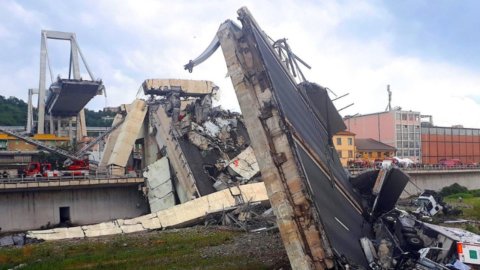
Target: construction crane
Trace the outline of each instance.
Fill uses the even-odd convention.
[[[24,135],[4,128],[0,128],[0,132],[14,137],[24,141],[48,152],[57,154],[65,158],[66,158],[64,165],[67,166],[75,161],[80,161],[85,160],[84,156],[88,150],[92,148],[92,147],[124,123],[124,119],[123,119],[108,129],[102,134],[87,144],[74,154],[60,148],[45,144],[39,141],[33,139],[27,135]],[[98,162],[91,160],[88,162],[95,164]]]

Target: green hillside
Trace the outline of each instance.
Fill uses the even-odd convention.
[[[0,95],[0,126],[25,126],[27,118],[27,103],[20,99],[13,97],[6,98]]]
[[[0,95],[0,126],[25,126],[27,118],[27,110],[28,106],[27,103],[20,99],[13,97],[6,98]],[[110,118],[116,115],[111,112],[96,111],[85,109],[86,120],[87,126],[107,127],[111,125],[113,119],[105,119],[105,117]]]

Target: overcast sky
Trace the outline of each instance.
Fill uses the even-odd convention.
[[[393,94],[392,105],[434,116],[434,124],[448,126],[456,124],[480,128],[480,1],[423,1],[419,0],[393,1],[219,1],[88,0],[82,1],[48,1],[36,0],[26,1],[0,0],[0,95],[15,96],[27,100],[27,88],[38,88],[40,37],[41,29],[75,32],[82,51],[95,76],[104,80],[108,97],[97,97],[86,106],[94,110],[130,102],[134,99],[141,83],[148,78],[174,78],[211,80],[221,87],[219,103],[228,109],[239,110],[229,78],[225,77],[227,70],[220,50],[210,59],[189,73],[183,70],[183,65],[200,54],[210,42],[221,23],[227,19],[237,20],[236,10],[242,6],[247,6],[263,30],[274,39],[287,38],[295,53],[313,67],[306,72],[307,79],[330,88],[337,94],[351,93],[336,103],[338,109],[354,102],[354,106],[344,110],[342,114],[371,113],[385,110],[387,103],[386,85],[390,83]],[[69,45],[65,42],[50,40],[48,44],[54,76],[66,77],[68,73]]]

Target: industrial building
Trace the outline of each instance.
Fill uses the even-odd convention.
[[[420,112],[396,110],[390,110],[390,111],[347,117],[344,120],[347,130],[356,134],[356,138],[371,138],[396,148],[396,156],[403,158],[408,158],[416,162],[422,162],[421,145],[421,127]]]
[[[480,129],[464,128],[460,126],[450,127],[438,127],[434,126],[430,117],[430,122],[426,122],[422,125],[420,112],[394,110],[350,117],[344,119],[348,131],[355,133],[357,142],[361,139],[373,139],[396,149],[396,156],[403,158],[408,158],[416,162],[426,164],[438,164],[441,159],[459,159],[462,163],[471,165],[480,163]],[[358,143],[357,144],[357,151],[360,151]],[[368,158],[368,150],[366,156]]]
[[[421,127],[421,146],[422,160],[424,164],[438,164],[441,159],[459,159],[464,165],[472,165],[480,163],[480,129],[465,128],[459,127]]]

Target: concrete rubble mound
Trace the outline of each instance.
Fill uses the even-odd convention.
[[[189,89],[184,87],[196,85],[190,81],[182,80],[176,80],[177,85],[173,85],[171,80],[147,80],[143,85],[145,94],[150,95],[147,101],[150,129],[146,137],[151,137],[160,151],[160,155],[166,155],[172,169],[173,183],[180,203],[237,185],[261,181],[258,166],[250,144],[250,139],[240,114],[223,110],[219,107],[212,107],[212,99],[216,86],[209,82],[202,83],[199,88]],[[204,87],[211,87],[209,92]],[[147,176],[147,182],[151,179]]]

